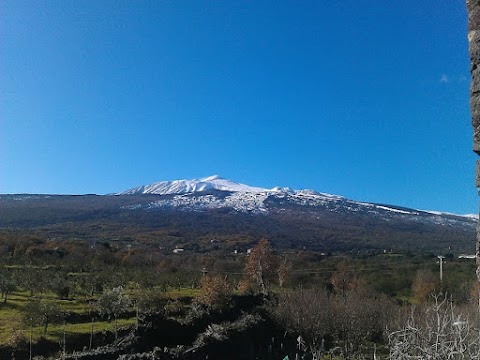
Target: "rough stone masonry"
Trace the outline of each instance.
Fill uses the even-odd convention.
[[[479,155],[480,155],[480,0],[466,0],[468,15],[468,32],[469,50],[471,65],[470,107],[472,116],[473,136],[473,151]],[[476,256],[477,271],[476,272],[478,281],[480,282],[480,221],[477,227]],[[480,190],[480,160],[477,160],[476,165],[476,187]],[[479,307],[480,305],[480,295],[479,297]]]

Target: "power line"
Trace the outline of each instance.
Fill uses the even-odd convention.
[[[330,267],[328,268],[302,269],[294,270],[290,270],[290,273],[295,274],[319,274],[341,272],[363,272],[367,271],[386,272],[391,272],[398,269],[413,269],[418,268],[418,266],[410,265],[407,266],[399,264],[400,265],[392,265],[385,266],[357,268],[352,267],[348,268],[339,269]],[[178,268],[187,271],[196,272],[204,274],[206,273],[232,275],[243,275],[246,273],[243,271],[236,271],[213,269],[209,269],[205,267],[199,268],[188,267],[180,266],[175,266]]]

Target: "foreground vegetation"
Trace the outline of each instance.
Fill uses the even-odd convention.
[[[400,350],[409,348],[400,338],[421,338],[412,329],[418,330],[425,325],[411,317],[413,307],[420,313],[428,313],[432,305],[448,303],[455,308],[456,318],[448,321],[457,324],[460,315],[470,327],[478,323],[471,310],[476,306],[474,261],[447,254],[443,269],[443,282],[439,280],[436,254],[376,253],[344,256],[303,251],[283,252],[273,249],[267,241],[260,241],[248,254],[172,254],[132,247],[118,247],[109,243],[85,241],[58,241],[25,236],[14,236],[10,233],[0,241],[0,358],[28,358],[32,356],[65,356],[74,352],[93,355],[89,351],[104,345],[102,359],[109,353],[114,360],[128,353],[144,353],[153,356],[166,347],[171,349],[169,356],[188,359],[208,354],[210,359],[228,354],[232,346],[238,346],[237,359],[259,356],[275,358],[328,355],[350,358],[373,355],[396,358]],[[254,342],[246,335],[256,333]]]

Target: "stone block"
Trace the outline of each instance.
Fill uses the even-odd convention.
[[[480,28],[480,1],[476,0],[467,0],[466,2],[468,14],[468,30],[479,30]]]
[[[480,188],[480,160],[477,160],[476,163],[476,175],[475,186],[478,188]]]
[[[472,119],[471,121],[473,129],[473,151],[480,155],[480,31],[471,31],[469,34],[470,45],[471,61],[472,66],[471,66],[470,105]],[[480,12],[478,14],[480,17]]]
[[[471,67],[474,68],[479,64],[480,60],[480,28],[479,30],[475,30],[469,31],[468,37],[469,41],[469,52],[471,63]]]

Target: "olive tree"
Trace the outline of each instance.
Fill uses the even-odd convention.
[[[12,272],[5,269],[0,270],[0,291],[4,300],[4,303],[7,303],[8,295],[12,293],[12,292],[16,290],[16,282]]]
[[[129,307],[131,302],[127,295],[124,294],[123,286],[119,286],[110,290],[104,291],[98,300],[96,304],[100,315],[106,315],[110,322],[113,315],[115,326],[115,341],[118,337],[118,316],[125,312]]]
[[[46,301],[36,298],[30,298],[27,304],[24,309],[23,317],[25,322],[31,326],[38,325],[43,326],[44,330],[44,335],[46,335],[48,329],[48,325],[60,322],[63,317],[63,314],[57,303],[53,302]]]

